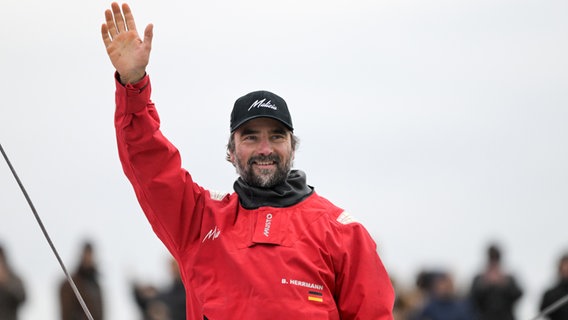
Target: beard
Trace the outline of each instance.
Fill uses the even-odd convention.
[[[237,172],[244,181],[248,184],[255,187],[270,188],[286,181],[292,165],[292,154],[284,163],[279,156],[273,154],[268,156],[253,156],[244,165],[239,157],[235,157],[235,167]],[[253,168],[254,162],[270,162],[274,162],[276,168],[274,171],[270,169],[261,169],[257,174]]]

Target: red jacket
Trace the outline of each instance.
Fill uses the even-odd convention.
[[[117,82],[115,123],[119,153],[124,171],[133,186],[141,206],[154,231],[178,262],[187,293],[187,319],[202,319],[204,315],[210,320],[243,319],[263,320],[296,319],[370,319],[391,320],[394,292],[387,273],[376,251],[375,243],[362,225],[351,220],[348,214],[314,192],[297,204],[286,207],[261,207],[253,210],[241,207],[237,193],[222,195],[211,192],[195,183],[189,173],[182,168],[179,152],[159,131],[160,121],[154,105],[150,100],[151,88],[149,78],[145,77],[140,83],[125,86]]]

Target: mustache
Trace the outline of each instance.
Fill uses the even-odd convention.
[[[255,162],[262,162],[273,161],[276,165],[280,164],[281,160],[280,157],[274,154],[270,154],[272,155],[262,156],[263,155],[255,156],[251,157],[247,162],[247,165],[251,165]]]

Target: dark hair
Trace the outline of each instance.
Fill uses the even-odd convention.
[[[93,243],[89,240],[85,240],[83,243],[82,251],[85,252],[90,252],[94,251],[94,247]]]
[[[493,244],[489,246],[488,251],[487,250],[489,262],[496,263],[500,262],[501,258],[501,252],[497,245]]]
[[[431,291],[436,280],[448,274],[442,270],[421,270],[417,275],[415,281],[415,285],[420,289],[427,292]]]

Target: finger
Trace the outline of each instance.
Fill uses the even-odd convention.
[[[113,2],[111,5],[114,16],[114,20],[116,25],[116,28],[118,33],[126,31],[126,24],[125,26],[123,15],[120,7],[117,2]]]
[[[144,34],[144,42],[150,49],[152,45],[153,33],[153,24],[149,24],[145,29]]]
[[[136,27],[134,18],[131,10],[128,4],[126,3],[125,2],[122,6],[123,14],[124,12],[124,17],[126,21],[126,26],[128,29],[129,30],[136,30]]]
[[[111,37],[115,37],[118,33],[118,31],[116,28],[114,19],[113,14],[111,10],[107,9],[105,12],[105,17],[107,29]]]
[[[105,45],[105,47],[109,47],[109,46],[112,42],[111,38],[110,38],[108,26],[105,24],[103,24],[101,28],[101,32],[103,41]]]

